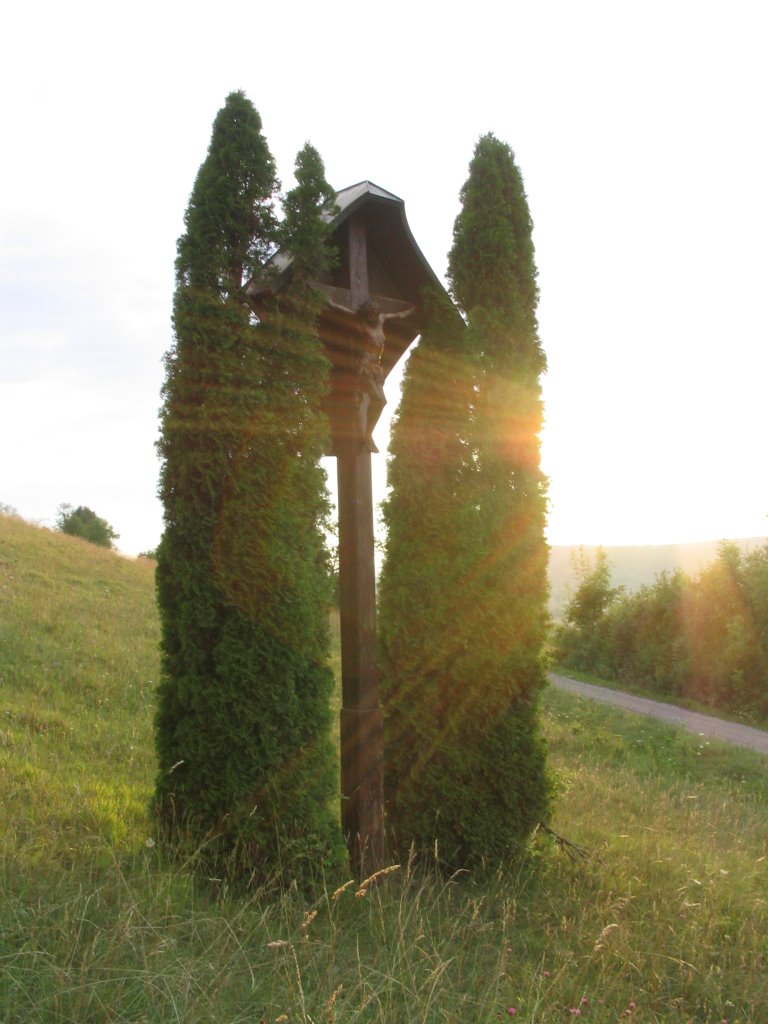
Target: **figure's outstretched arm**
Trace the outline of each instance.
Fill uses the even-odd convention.
[[[415,307],[411,305],[407,310],[391,313],[386,313],[380,314],[382,321],[387,321],[393,319],[403,319],[411,315],[415,312]]]
[[[329,306],[334,309],[341,312],[354,316],[354,311],[332,300],[330,297],[326,296],[326,301]]]

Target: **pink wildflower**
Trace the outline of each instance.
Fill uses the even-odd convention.
[[[588,1005],[589,1001],[587,996],[583,996],[580,1001],[580,1004],[583,1006]]]
[[[576,1007],[572,1007],[571,1009],[570,1007],[570,1013],[574,1016],[580,1016],[582,1012],[580,1008]]]
[[[629,1008],[632,1012],[636,1007],[636,1005],[635,1001],[630,1001],[628,1005],[629,1005]]]
[[[513,1016],[517,1014],[517,1010],[515,1006],[512,1006],[508,1007],[507,1012],[510,1016]]]

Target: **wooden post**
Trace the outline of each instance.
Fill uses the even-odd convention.
[[[383,740],[382,716],[378,701],[375,658],[376,636],[372,493],[371,488],[371,453],[359,449],[355,452],[340,452],[337,458],[339,502],[339,554],[342,675],[341,760],[342,827],[347,839],[353,865],[365,875],[380,866],[383,853]]]
[[[376,675],[376,613],[371,456],[364,442],[360,404],[362,397],[357,380],[347,382],[343,406],[336,414],[340,428],[334,441],[337,459],[339,514],[339,564],[342,674],[341,763],[342,828],[347,839],[352,865],[363,877],[382,865],[383,851],[383,728]],[[368,296],[366,225],[354,216],[348,224],[351,306],[355,310]],[[351,374],[360,362],[351,352]]]

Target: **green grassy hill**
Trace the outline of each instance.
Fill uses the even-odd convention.
[[[152,563],[133,560],[0,516],[0,1022],[11,1024],[248,1024],[252,1022],[480,1024],[510,1019],[536,1024],[569,1020],[667,1022],[762,1024],[768,1019],[768,775],[764,757],[707,742],[653,722],[552,692],[545,694],[543,716],[559,793],[553,828],[590,851],[574,864],[557,845],[539,836],[526,865],[490,866],[487,875],[440,877],[427,865],[403,865],[384,879],[360,887],[347,879],[330,879],[314,893],[228,892],[215,880],[195,879],[187,864],[169,863],[155,842],[147,809],[153,781],[152,704],[158,666]]]
[[[14,822],[15,834],[0,829],[0,851],[24,849],[30,856],[76,855],[87,846],[131,843],[147,832],[146,805],[150,795],[154,770],[151,733],[153,692],[157,683],[159,630],[153,596],[154,563],[142,559],[133,561],[75,538],[35,527],[17,518],[1,516],[0,525],[0,783],[6,820]]]

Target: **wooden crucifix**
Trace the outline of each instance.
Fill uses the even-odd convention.
[[[376,675],[376,603],[371,456],[376,450],[371,434],[385,401],[383,388],[386,376],[419,332],[419,298],[423,288],[443,289],[415,243],[406,221],[403,200],[366,180],[338,193],[332,241],[340,259],[324,280],[311,282],[326,295],[327,303],[319,322],[320,338],[332,368],[327,408],[332,434],[332,454],[337,458],[342,679],[341,740],[341,819],[353,866],[362,877],[381,866],[384,852],[383,787],[383,725]],[[291,258],[278,256],[274,262],[278,274],[267,283],[252,282],[247,291],[255,305],[264,294],[278,292],[291,276]]]
[[[371,435],[385,402],[383,390],[385,371],[381,363],[386,344],[386,329],[389,321],[405,319],[416,310],[393,298],[387,304],[405,307],[386,313],[372,296],[369,282],[367,224],[360,215],[347,221],[347,249],[350,271],[349,308],[329,297],[329,307],[336,315],[336,330],[323,332],[336,343],[330,345],[333,366],[329,409],[338,482],[339,558],[342,679],[341,756],[342,826],[353,863],[362,874],[381,867],[384,849],[383,794],[383,723],[376,674],[376,605],[371,457],[377,450]]]

